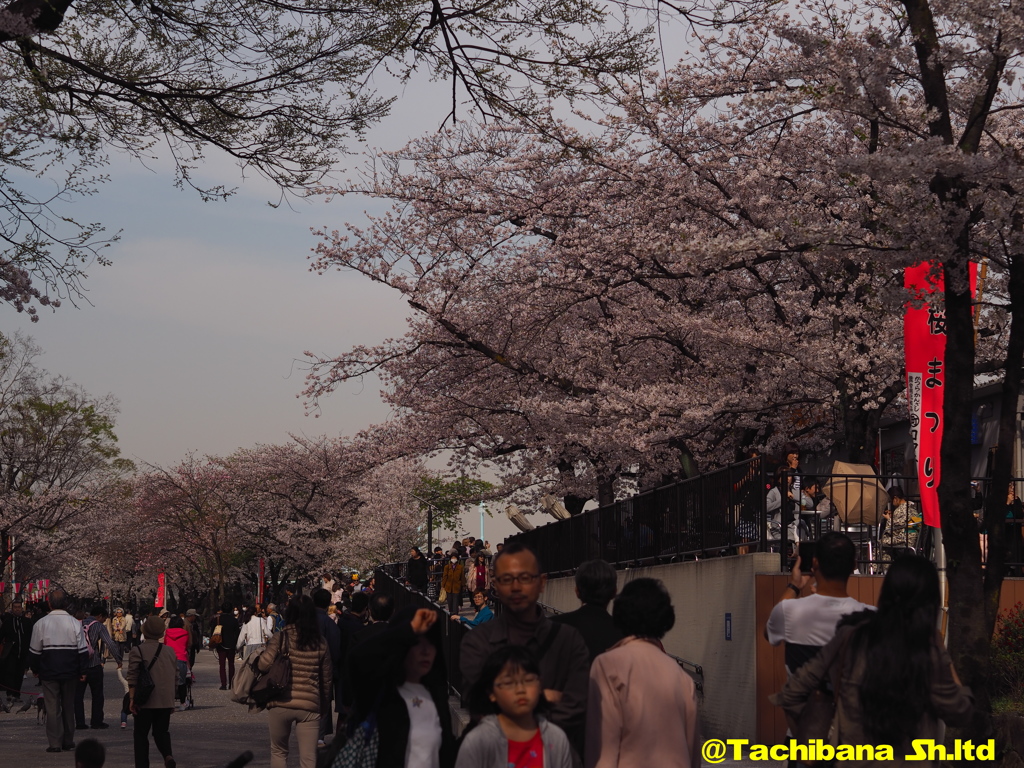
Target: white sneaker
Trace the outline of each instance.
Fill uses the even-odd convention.
[[[126,729],[127,725],[124,721],[120,724],[120,728],[123,730]]]

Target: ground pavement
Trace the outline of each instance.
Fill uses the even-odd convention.
[[[230,701],[228,691],[220,691],[217,658],[212,652],[203,651],[198,655],[195,667],[196,682],[194,687],[195,709],[172,714],[170,730],[174,758],[180,768],[221,768],[245,750],[254,752],[253,768],[268,768],[270,763],[268,731],[265,712],[249,713],[248,708]],[[74,768],[73,752],[48,754],[45,727],[36,721],[36,710],[33,706],[28,712],[18,714],[14,708],[10,714],[0,713],[0,765],[4,768]],[[107,662],[104,675],[105,715],[110,729],[76,731],[75,743],[85,738],[97,738],[107,749],[106,768],[133,768],[133,717],[129,716],[127,730],[120,730],[120,711],[124,689],[117,677],[115,664]],[[162,768],[163,763],[150,736],[150,757],[152,768]],[[299,766],[297,747],[293,735],[288,764],[289,768]],[[41,692],[30,675],[25,681],[25,691]],[[90,698],[87,691],[85,704],[87,717],[90,710]]]
[[[219,691],[219,676],[216,655],[204,650],[196,659],[194,689],[195,709],[172,714],[170,730],[174,758],[180,768],[222,768],[246,749],[255,753],[250,768],[270,768],[269,739],[265,712],[249,712],[248,708],[230,701],[228,691]],[[44,725],[37,724],[36,707],[26,712],[5,714],[0,710],[0,768],[74,768],[73,752],[48,754]],[[105,715],[110,729],[75,731],[76,743],[85,738],[97,738],[107,749],[106,768],[133,768],[133,717],[129,716],[127,730],[120,730],[120,709],[124,689],[117,677],[115,664],[107,662],[104,675]],[[782,763],[726,760],[714,768],[784,768]],[[293,734],[288,762],[289,768],[299,768],[298,751]],[[152,768],[162,768],[163,763],[150,736],[150,758]],[[31,693],[42,692],[30,675],[25,681],[25,690]],[[87,717],[90,710],[90,699],[87,692],[85,705]],[[706,761],[703,768],[713,768]],[[467,609],[462,615],[472,614]]]

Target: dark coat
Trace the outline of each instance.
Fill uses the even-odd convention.
[[[538,623],[535,633],[526,644],[539,658],[542,687],[563,692],[560,701],[552,706],[547,714],[549,720],[563,729],[578,752],[582,752],[589,684],[588,650],[583,639],[574,627],[556,624],[547,618]],[[460,666],[464,686],[468,691],[477,680],[487,658],[495,651],[509,644],[509,630],[506,614],[471,630],[462,641],[460,648]],[[557,629],[557,635],[551,635]]]
[[[426,558],[421,556],[419,559],[410,558],[408,562],[407,573],[407,579],[411,585],[420,591],[425,591],[428,583],[428,562]]]
[[[391,768],[404,765],[410,726],[408,710],[397,689],[402,680],[403,664],[407,652],[418,640],[407,621],[391,625],[374,625],[383,628],[373,633],[371,642],[355,642],[350,652],[349,672],[354,688],[354,705],[349,724],[357,724],[365,720],[378,700],[377,719],[380,741],[376,768]],[[440,752],[440,768],[453,768],[456,756],[456,742],[453,733],[447,693],[447,684],[442,653],[438,648],[438,657],[432,670],[421,682],[430,692],[432,700],[438,712],[442,730],[442,744]]]
[[[16,616],[12,613],[4,613],[0,618],[0,643],[4,647],[0,655],[0,660],[24,667],[28,664],[29,645],[32,631],[33,621],[25,616]]]
[[[606,609],[598,605],[584,604],[578,610],[552,617],[552,621],[562,623],[576,628],[582,637],[587,646],[591,664],[597,655],[604,652],[623,639],[624,635],[615,625],[612,618]]]
[[[213,620],[211,628],[211,635],[217,625],[221,625],[222,629],[222,643],[218,646],[211,646],[211,651],[215,647],[219,647],[232,654],[236,652],[236,647],[241,628],[239,623],[232,613],[218,613]]]

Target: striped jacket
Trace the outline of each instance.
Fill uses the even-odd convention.
[[[75,679],[85,672],[89,657],[89,650],[84,634],[81,623],[64,610],[54,610],[34,623],[29,649],[29,658],[31,670],[42,680],[64,680]]]

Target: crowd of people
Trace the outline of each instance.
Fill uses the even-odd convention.
[[[370,768],[626,768],[655,765],[673,768],[700,766],[697,687],[661,642],[675,624],[676,609],[664,584],[653,578],[633,578],[619,590],[619,573],[603,560],[581,563],[574,576],[579,609],[549,618],[538,603],[548,580],[536,551],[516,540],[492,552],[486,542],[473,539],[428,557],[415,548],[409,553],[408,588],[427,594],[437,585],[431,606],[395,608],[393,595],[369,582],[324,576],[309,594],[288,594],[287,603],[236,607],[226,603],[203,623],[195,608],[178,613],[157,609],[138,615],[97,602],[84,614],[61,589],[50,592],[46,614],[32,618],[17,604],[0,619],[5,649],[0,670],[9,705],[24,693],[26,668],[38,677],[47,713],[47,752],[74,750],[76,730],[105,728],[103,659],[126,666],[122,727],[133,714],[135,766],[149,768],[151,736],[165,768],[176,768],[170,730],[172,712],[187,706],[195,656],[206,647],[218,657],[221,688],[237,701],[266,710],[271,768],[285,768],[293,735],[301,768],[356,765]],[[854,543],[843,533],[829,531],[817,543],[809,575],[795,563],[785,595],[766,622],[765,635],[771,644],[784,644],[789,681],[774,699],[788,714],[793,732],[806,734],[816,692],[829,688],[836,701],[832,738],[845,743],[905,743],[934,735],[939,722],[961,723],[972,711],[971,692],[962,686],[935,630],[939,607],[935,567],[917,555],[896,559],[886,574],[877,611],[851,598],[846,586],[855,564]],[[458,739],[452,724],[443,625],[448,620],[468,625],[457,654],[463,699],[472,719]],[[473,616],[460,614],[462,595],[472,595]],[[91,718],[85,718],[84,695],[92,695]]]

